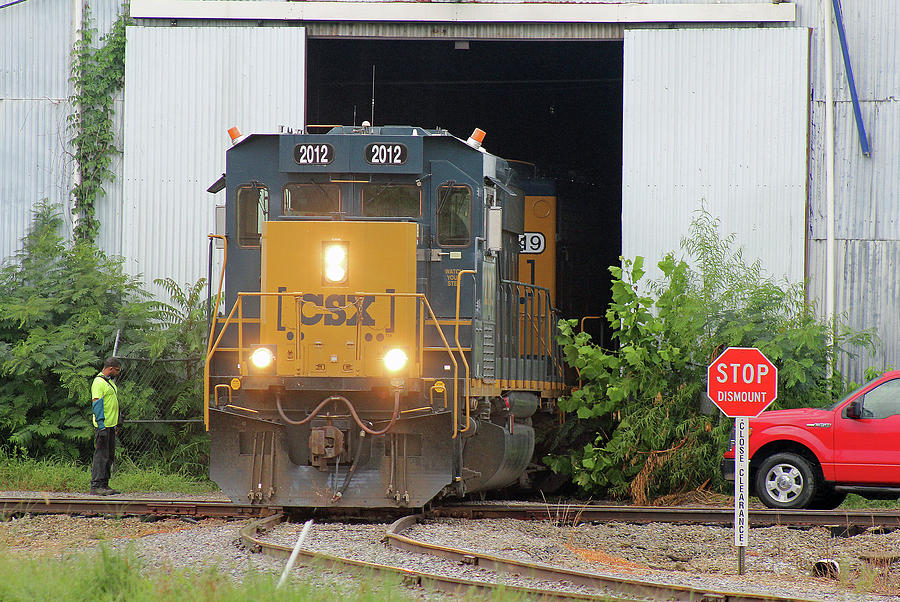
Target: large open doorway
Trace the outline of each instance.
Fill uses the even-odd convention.
[[[373,124],[398,124],[445,128],[458,137],[466,138],[476,126],[486,131],[485,147],[503,158],[527,161],[536,164],[540,174],[556,180],[559,202],[559,240],[558,305],[564,317],[603,316],[609,301],[609,265],[618,265],[621,249],[623,45],[621,41],[585,42],[559,41],[431,41],[326,39],[310,38],[307,47],[307,124],[351,124],[374,119]],[[610,344],[601,319],[584,324],[597,342]]]

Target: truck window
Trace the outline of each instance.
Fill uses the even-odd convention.
[[[900,379],[895,379],[884,383],[866,393],[863,400],[863,418],[868,418],[881,419],[900,414]]]
[[[267,187],[259,184],[240,186],[237,191],[236,214],[236,228],[239,247],[260,247],[261,225],[268,215],[269,193]]]

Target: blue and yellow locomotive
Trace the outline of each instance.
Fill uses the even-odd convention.
[[[234,501],[309,507],[420,507],[436,497],[486,491],[514,483],[524,473],[534,450],[533,413],[551,408],[565,386],[555,339],[556,320],[551,291],[556,277],[552,262],[536,269],[535,250],[554,246],[553,195],[528,196],[529,184],[510,163],[483,150],[479,129],[466,142],[444,131],[402,126],[375,126],[333,127],[327,134],[249,134],[227,150],[225,229],[218,237],[225,247],[217,315],[211,329],[205,375],[205,419],[211,434],[211,476]]]

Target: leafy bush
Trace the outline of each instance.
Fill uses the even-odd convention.
[[[90,384],[106,356],[112,355],[119,334],[118,356],[125,358],[119,398],[124,419],[197,419],[200,414],[202,394],[202,355],[205,350],[205,303],[203,279],[183,290],[168,278],[158,281],[170,294],[171,304],[151,301],[136,279],[123,272],[121,258],[109,258],[87,241],[65,242],[60,233],[62,222],[58,208],[42,201],[35,206],[33,226],[23,241],[23,248],[0,272],[0,412],[0,433],[10,451],[28,456],[86,460],[90,457],[93,427],[90,421]],[[137,461],[195,475],[205,473],[209,439],[197,423],[174,424],[157,422],[125,426],[118,451]]]
[[[623,261],[623,267],[612,267],[612,301],[606,313],[618,348],[610,351],[592,344],[589,334],[576,332],[577,320],[560,321],[560,340],[568,364],[578,370],[583,385],[559,403],[561,409],[575,415],[558,434],[559,440],[576,441],[568,453],[551,456],[545,460],[555,471],[569,475],[586,494],[630,497],[642,504],[651,496],[692,489],[712,480],[721,486],[718,467],[732,425],[706,398],[706,368],[727,346],[757,347],[779,368],[778,408],[824,405],[846,388],[834,368],[834,349],[827,344],[832,325],[817,319],[800,285],[778,284],[763,277],[759,262],[748,265],[734,245],[734,235],[720,238],[717,222],[701,209],[696,215],[682,247],[697,268],[668,254],[658,265],[664,276],[642,294],[643,257]],[[835,344],[870,345],[873,337],[871,332],[855,333],[843,328],[835,335]]]
[[[81,241],[66,243],[60,233],[62,222],[58,207],[43,201],[35,206],[33,224],[14,260],[0,269],[0,435],[10,445],[37,456],[84,457],[94,430],[90,422],[90,383],[105,357],[112,355],[117,330],[142,332],[150,327],[155,311],[136,279],[124,273],[121,259],[108,257],[91,244]],[[120,348],[120,354],[128,354],[130,345],[126,342]]]
[[[183,288],[170,278],[155,280],[168,294],[171,302],[156,304],[158,327],[147,332],[141,358],[132,357],[125,360],[121,389],[127,408],[127,419],[146,421],[126,424],[123,442],[130,458],[139,465],[161,467],[173,472],[198,476],[205,475],[208,469],[209,439],[201,422],[158,422],[162,420],[200,420],[203,395],[203,362],[207,329],[206,312],[207,297],[203,295],[206,280],[201,278],[193,285]]]

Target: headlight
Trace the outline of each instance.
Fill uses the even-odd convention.
[[[269,348],[261,347],[253,351],[250,356],[251,363],[258,369],[264,369],[269,367],[274,360],[274,354]]]
[[[408,359],[407,354],[402,349],[396,348],[388,351],[385,355],[383,359],[386,369],[391,372],[397,372],[401,370],[406,366]]]
[[[325,281],[332,284],[343,283],[347,281],[348,271],[348,246],[346,242],[326,242],[323,246],[323,273]]]

